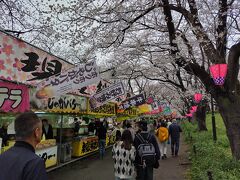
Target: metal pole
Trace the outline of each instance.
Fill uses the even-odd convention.
[[[212,124],[213,138],[213,139],[215,143],[217,139],[216,128],[215,118],[214,111],[213,97],[211,93],[211,102],[212,116]]]
[[[59,142],[59,147],[60,145],[59,149],[59,153],[58,158],[59,156],[58,161],[59,165],[61,163],[61,159],[62,147],[62,135],[63,121],[63,114],[61,114],[60,130],[59,135],[60,133]]]

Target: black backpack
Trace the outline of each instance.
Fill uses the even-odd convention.
[[[150,166],[154,166],[154,165],[156,161],[156,154],[154,145],[150,142],[151,136],[149,133],[146,140],[139,134],[137,134],[136,137],[140,140],[141,144],[138,146],[137,151],[138,154],[141,160],[141,165],[142,163],[143,167]]]

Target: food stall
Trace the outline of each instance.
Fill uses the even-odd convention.
[[[75,135],[74,132],[74,118],[81,122],[81,116],[87,113],[87,109],[88,97],[79,96],[74,94],[69,94],[63,95],[59,97],[48,97],[40,96],[38,90],[38,93],[35,89],[31,89],[31,105],[35,111],[41,119],[47,119],[53,127],[54,132],[54,136],[58,146],[59,163],[64,163],[71,160],[72,152],[72,142]],[[43,95],[44,93],[40,94]]]
[[[15,143],[15,139],[14,135],[15,133],[14,129],[14,125],[13,123],[15,118],[18,114],[29,110],[30,109],[29,98],[29,91],[28,86],[27,86],[23,84],[18,84],[8,81],[0,80],[0,115],[1,113],[0,120],[0,124],[1,128],[4,123],[8,125],[7,126],[5,132],[5,137],[2,137],[2,145],[4,141],[8,142],[4,145],[5,146],[1,145],[1,152],[3,152],[10,148]]]
[[[72,144],[73,150],[72,155],[75,157],[80,157],[95,151],[98,150],[98,137],[93,135],[81,135],[79,136],[74,138],[73,145]],[[91,111],[89,107],[87,112],[88,116],[97,118],[101,118],[115,116],[116,114],[115,108],[115,104],[111,103],[109,103],[99,107],[92,110]],[[109,146],[115,142],[115,138],[113,137],[109,131],[108,132],[106,139],[106,146]]]

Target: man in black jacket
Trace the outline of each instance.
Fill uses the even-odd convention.
[[[159,149],[158,144],[154,135],[150,134],[147,130],[147,123],[146,121],[143,121],[139,122],[139,128],[140,132],[136,135],[134,141],[134,145],[137,151],[135,161],[136,166],[137,174],[136,180],[153,180],[153,171],[154,165],[147,165],[145,166],[142,162],[140,157],[138,153],[138,148],[141,143],[142,145],[142,141],[140,138],[142,137],[145,140],[149,140],[150,143],[152,143],[155,149],[155,154],[156,152],[155,159],[156,163],[158,163],[158,161],[160,158],[160,153]],[[139,137],[140,134],[141,137]]]
[[[179,147],[180,137],[180,132],[182,132],[182,129],[181,128],[177,123],[176,119],[174,119],[172,124],[169,127],[169,134],[171,137],[171,148],[172,156],[178,156]]]
[[[50,125],[47,119],[43,119],[42,121],[43,125],[43,134],[44,134],[46,139],[53,139],[53,129],[51,123]]]
[[[44,162],[40,157],[35,154],[35,149],[37,144],[41,141],[42,133],[42,123],[35,113],[31,112],[26,112],[28,113],[23,113],[16,118],[15,122],[16,142],[14,146],[7,151],[0,155],[0,180],[47,180],[47,177]]]
[[[96,132],[96,133],[98,137],[99,147],[99,151],[100,159],[103,159],[105,152],[106,137],[107,131],[106,127],[103,125],[103,122],[100,122],[100,125]]]

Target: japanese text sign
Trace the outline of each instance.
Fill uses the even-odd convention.
[[[86,112],[87,110],[87,98],[85,97],[69,95],[63,95],[65,96],[57,97],[58,98],[54,97],[48,99],[48,103],[47,110],[51,112],[58,112],[75,113]]]
[[[31,89],[30,94],[30,103],[31,109],[52,112],[74,113],[85,112],[87,111],[87,98],[85,97],[80,96],[76,95],[69,95],[71,94],[64,95],[57,97],[43,97],[36,93],[36,89]]]
[[[69,70],[64,72],[57,76],[53,77],[50,78],[46,81],[41,82],[38,86],[39,89],[43,87],[47,86],[50,96],[57,96],[71,92],[94,83],[101,80],[100,79],[99,72],[95,61],[93,61],[83,65],[79,65]]]
[[[73,65],[59,58],[44,51],[21,40],[5,33],[0,31],[0,79],[5,79],[13,81],[21,82],[27,84],[36,85],[44,79],[48,78],[52,76],[60,73],[74,66]]]
[[[138,94],[140,95],[137,95],[122,102],[120,106],[119,104],[119,109],[126,109],[130,107],[137,106],[141,105],[145,103],[145,98],[143,94]]]
[[[8,111],[17,112],[21,112],[28,111],[30,108],[29,96],[29,92],[27,87],[23,85],[19,85],[11,83],[4,82],[0,82],[0,110],[4,112],[10,112]]]
[[[117,98],[119,96],[123,95],[125,93],[124,90],[123,84],[120,82],[116,84],[115,84],[104,89],[101,92],[94,95],[93,96],[90,100],[90,102],[91,108],[95,108],[107,103],[108,102],[112,100]]]
[[[116,113],[115,109],[115,105],[113,104],[107,103],[109,104],[105,104],[101,106],[94,109],[90,109],[89,114],[97,114],[101,115],[99,114],[106,115],[115,115]]]

